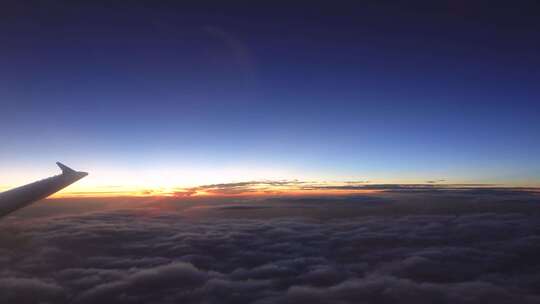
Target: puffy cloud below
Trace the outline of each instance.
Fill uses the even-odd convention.
[[[6,221],[0,225],[0,303],[291,303],[540,303],[540,218],[535,215],[503,212],[454,215],[444,214],[409,215],[375,215],[326,219],[275,216],[253,219],[242,217],[190,217],[185,213],[168,211],[112,210],[106,212]],[[246,212],[234,204],[228,212]],[[274,207],[259,210],[271,213]]]

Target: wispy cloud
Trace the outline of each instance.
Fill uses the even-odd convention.
[[[184,197],[205,196],[287,196],[334,195],[345,195],[383,193],[444,193],[480,195],[485,194],[492,194],[507,195],[529,193],[540,193],[540,188],[528,187],[506,187],[493,184],[484,184],[472,183],[468,184],[458,183],[449,183],[445,180],[431,180],[424,183],[410,184],[378,184],[363,180],[338,182],[326,181],[280,180],[259,180],[240,182],[212,184],[188,187],[145,189],[127,189],[108,187],[106,189],[91,191],[68,192],[58,195],[63,197],[92,196],[100,197],[115,196],[167,196],[180,198]]]

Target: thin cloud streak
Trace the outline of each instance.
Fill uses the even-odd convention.
[[[128,196],[157,196],[172,197],[221,196],[225,197],[246,196],[340,196],[345,196],[358,194],[397,193],[456,194],[475,195],[489,194],[510,195],[530,194],[534,195],[540,193],[540,188],[534,187],[508,187],[495,184],[463,183],[453,183],[441,184],[442,180],[413,184],[377,184],[367,181],[321,182],[294,180],[255,180],[253,181],[212,184],[189,187],[146,189],[113,190],[109,188],[105,191],[85,191],[61,193],[56,197],[105,197]]]

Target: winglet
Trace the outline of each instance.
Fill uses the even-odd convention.
[[[61,170],[62,170],[62,174],[69,174],[76,173],[76,171],[59,162],[56,162],[56,163]]]

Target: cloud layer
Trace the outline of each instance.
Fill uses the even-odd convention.
[[[7,303],[350,303],[540,303],[540,221],[538,217],[511,213],[490,213],[463,215],[396,215],[337,218],[324,221],[306,218],[271,217],[264,219],[228,218],[190,218],[180,213],[166,211],[148,213],[123,210],[43,219],[24,220],[3,224],[0,231],[0,302]]]

